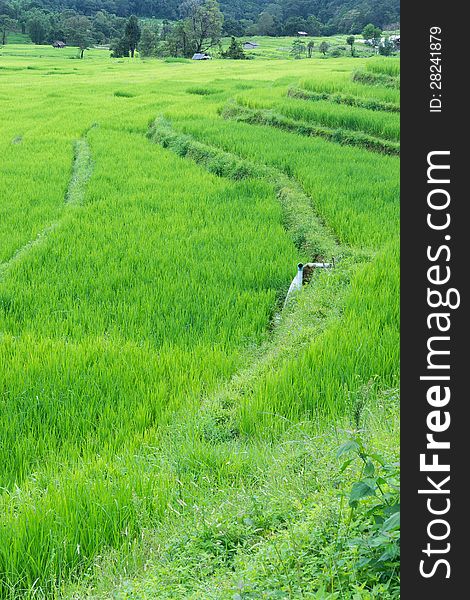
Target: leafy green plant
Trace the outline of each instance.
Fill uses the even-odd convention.
[[[400,487],[399,483],[400,471],[398,463],[389,461],[381,455],[368,450],[358,432],[354,432],[351,438],[341,446],[337,454],[338,458],[347,457],[340,468],[341,474],[359,463],[359,476],[352,485],[348,495],[348,501],[350,508],[350,547],[356,548],[357,554],[356,568],[370,573],[371,578],[383,583],[387,582],[391,585],[397,585],[398,579],[400,548]]]
[[[226,59],[241,60],[247,59],[241,43],[233,36],[232,36],[230,45],[226,51],[222,52],[222,57]]]
[[[306,54],[307,48],[304,42],[300,40],[297,39],[293,42],[291,50],[291,55],[296,59],[300,59]]]

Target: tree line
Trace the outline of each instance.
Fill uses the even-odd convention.
[[[400,49],[399,41],[393,39],[379,28],[371,24],[367,24],[364,28],[361,35],[365,44],[373,48],[375,52],[383,56],[389,56],[396,52]],[[314,49],[316,48],[315,43],[312,39],[307,42],[304,39],[298,38],[293,41],[291,49],[291,55],[298,60],[305,57],[312,58]],[[330,44],[323,39],[318,46],[318,50],[325,58],[328,52],[331,57],[341,56],[343,48],[335,47],[330,52]],[[356,54],[356,46],[357,36],[349,35],[345,41],[350,49],[350,54],[353,58]]]
[[[0,0],[0,43],[7,43],[8,32],[13,31],[29,34],[34,43],[43,43],[65,38],[73,32],[74,26],[78,25],[82,33],[86,29],[87,38],[96,44],[107,44],[123,38],[126,21],[130,16],[165,21],[163,28],[181,28],[189,13],[206,4],[205,0]],[[219,0],[218,9],[222,16],[222,35],[236,37],[258,35],[280,36],[285,35],[296,35],[300,30],[315,36],[330,35],[338,33],[359,34],[366,25],[371,23],[382,29],[399,25],[400,0]],[[169,44],[175,44],[174,39],[169,39]],[[185,48],[191,46],[183,40]]]
[[[125,18],[102,10],[95,13],[91,16],[84,15],[72,9],[68,9],[57,12],[48,11],[38,7],[36,3],[30,5],[20,0],[0,0],[0,41],[3,45],[8,42],[8,33],[15,32],[29,35],[32,42],[36,44],[52,43],[57,40],[66,41],[68,44],[86,48],[93,44],[97,45],[109,43],[113,38],[122,36],[126,22]]]
[[[220,1],[225,17],[224,31],[230,35],[250,35],[287,36],[296,35],[299,31],[303,31],[313,36],[327,36],[337,34],[360,34],[366,25],[371,23],[382,29],[399,28],[400,8],[399,0],[281,0],[270,2],[263,2],[262,10],[256,14],[242,11],[246,0],[235,0],[228,3],[226,9],[223,0]]]
[[[197,53],[204,54],[217,45],[220,49],[220,43],[223,32],[223,25],[224,19],[217,0],[192,0],[187,2],[179,20],[175,21],[164,20],[161,25],[154,22],[145,23],[140,27],[138,19],[132,15],[126,23],[124,35],[114,41],[111,45],[112,56],[119,57],[133,56],[137,47],[142,57],[170,57],[190,57]],[[241,44],[233,37],[232,42],[228,50],[220,53],[228,58],[245,58]],[[133,31],[132,44],[129,43],[130,38],[129,31]]]

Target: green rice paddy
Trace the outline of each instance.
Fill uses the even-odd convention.
[[[375,446],[393,456],[398,450],[397,417],[399,298],[399,158],[263,125],[223,119],[220,112],[230,102],[272,110],[293,120],[360,132],[394,142],[399,140],[398,113],[289,97],[289,87],[399,104],[399,89],[352,82],[356,69],[398,77],[398,61],[360,58],[189,62],[112,60],[106,51],[90,50],[80,62],[74,50],[8,44],[0,56],[0,476],[0,598],[199,598],[270,597],[240,595],[237,577],[253,562],[252,588],[278,591],[285,598],[354,598],[353,575],[328,574],[332,584],[296,573],[265,581],[260,549],[306,522],[318,532],[343,521],[333,483],[334,448],[344,440],[344,429],[360,427]],[[282,306],[298,262],[335,257],[336,269],[319,273],[283,311]],[[318,454],[322,469],[309,460]]]

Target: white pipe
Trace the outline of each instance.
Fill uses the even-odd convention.
[[[292,281],[290,286],[284,303],[284,307],[286,306],[289,300],[294,293],[302,289],[304,274],[303,272],[305,267],[312,268],[323,268],[325,269],[334,268],[335,263],[323,263],[318,262],[314,263],[306,263],[305,265],[299,262],[297,273]]]
[[[303,266],[305,267],[316,268],[333,268],[335,264],[331,263],[307,263]]]
[[[303,278],[303,269],[304,265],[300,262],[298,265],[298,270],[296,275],[292,281],[290,286],[284,303],[284,307],[285,307],[289,299],[294,292],[298,291],[302,288]]]

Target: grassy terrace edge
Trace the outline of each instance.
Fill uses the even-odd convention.
[[[389,155],[400,155],[400,144],[374,137],[364,133],[339,128],[335,129],[310,124],[283,116],[270,109],[252,109],[244,107],[234,102],[229,102],[220,112],[221,116],[228,120],[234,120],[251,124],[271,126],[299,135],[320,137],[331,142],[363,148],[367,150]]]
[[[159,117],[151,123],[147,135],[150,140],[162,146],[171,150],[180,156],[188,158],[202,165],[210,172],[216,175],[236,180],[245,179],[262,179],[272,184],[283,209],[284,219],[284,225],[297,247],[308,254],[312,259],[323,260],[344,253],[346,249],[339,246],[333,235],[314,212],[311,201],[298,185],[286,175],[274,168],[253,163],[248,160],[195,140],[188,135],[179,133],[172,129],[171,122]]]
[[[379,72],[374,72],[370,70],[363,71],[358,69],[353,75],[353,81],[361,84],[368,85],[379,85],[390,88],[400,89],[400,78],[389,74],[378,71]]]
[[[357,96],[342,94],[336,94],[324,92],[312,92],[298,87],[294,87],[289,88],[287,95],[292,98],[310,101],[314,102],[319,101],[328,101],[336,104],[340,104],[377,111],[392,112],[400,112],[400,105],[372,99],[363,99]]]
[[[64,200],[65,206],[72,206],[81,204],[84,200],[87,184],[93,172],[93,163],[90,149],[85,135],[80,139],[74,141],[74,156],[71,175],[68,185]],[[34,247],[44,242],[48,235],[60,225],[60,220],[50,224],[37,234],[36,238],[27,242],[24,246],[16,250],[12,257],[7,261],[0,263],[0,282],[10,267],[17,262]]]

